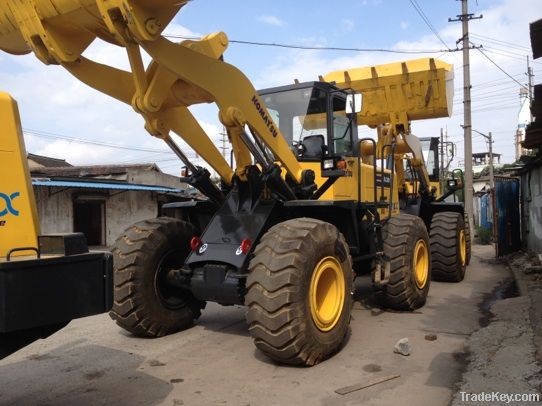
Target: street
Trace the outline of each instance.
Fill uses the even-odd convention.
[[[245,309],[241,307],[225,307],[209,304],[195,327],[183,332],[159,339],[140,339],[129,336],[106,315],[78,320],[48,339],[39,341],[0,362],[0,404],[49,405],[78,404],[163,405],[354,405],[365,404],[372,405],[413,404],[448,405],[466,363],[465,342],[469,335],[488,321],[487,305],[511,276],[504,266],[490,261],[494,256],[493,246],[474,246],[472,259],[465,280],[460,284],[432,283],[427,304],[415,313],[400,313],[381,310],[374,302],[368,277],[356,280],[356,300],[352,314],[351,334],[343,349],[332,358],[313,368],[300,368],[281,366],[270,361],[256,350],[248,333],[244,318]],[[392,375],[400,375],[394,379],[343,395],[336,394],[335,390]],[[410,340],[412,351],[410,357],[393,353],[395,343],[404,336]],[[436,340],[427,340],[425,335],[436,335]]]

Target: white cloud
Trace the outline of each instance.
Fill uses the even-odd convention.
[[[285,25],[285,22],[277,17],[273,15],[263,15],[258,17],[258,21],[259,21],[266,24],[274,26],[281,27]]]

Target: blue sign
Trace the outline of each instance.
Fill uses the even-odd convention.
[[[19,211],[16,210],[13,206],[13,202],[16,198],[20,196],[20,193],[18,192],[13,193],[10,195],[5,194],[0,192],[0,210],[2,207],[2,200],[4,200],[5,209],[1,210],[0,211],[0,217],[6,216],[7,214],[11,214],[15,216],[19,216]]]

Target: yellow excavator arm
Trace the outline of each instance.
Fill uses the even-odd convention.
[[[241,71],[223,60],[223,55],[229,43],[225,33],[210,34],[199,41],[189,40],[174,44],[160,34],[188,0],[4,0],[0,5],[0,49],[13,54],[34,53],[44,64],[59,64],[84,83],[131,106],[144,118],[147,131],[154,136],[163,139],[193,173],[197,171],[171,137],[171,132],[178,135],[217,172],[226,184],[231,184],[234,173],[211,140],[188,109],[190,105],[201,103],[216,103],[219,109],[219,118],[226,128],[235,156],[236,165],[235,174],[242,179],[246,179],[246,168],[253,164],[252,157],[265,169],[277,160],[297,184],[302,182],[303,172],[292,151],[251,83]],[[84,50],[97,38],[125,48],[131,69],[126,71],[92,61],[83,56]],[[152,57],[150,65],[145,67],[141,54],[142,49]],[[261,152],[264,148],[272,151],[273,157]],[[245,132],[245,125],[252,131],[253,139]],[[217,189],[206,193],[220,197]],[[207,188],[214,188],[208,181]]]

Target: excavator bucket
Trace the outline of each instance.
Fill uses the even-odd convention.
[[[363,109],[358,115],[358,123],[373,126],[386,123],[407,125],[408,121],[434,118],[447,117],[452,114],[453,94],[453,66],[434,58],[425,58],[415,60],[330,72],[322,78],[328,82],[335,82],[336,86],[343,88],[350,88],[363,94]]]

